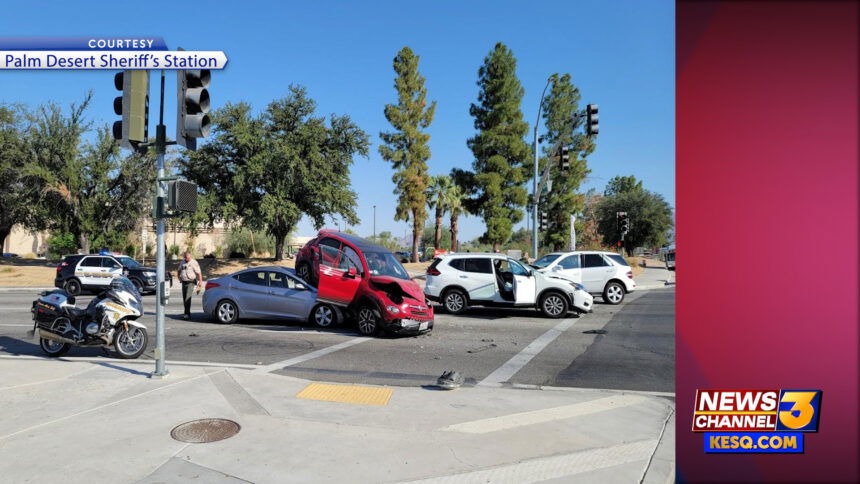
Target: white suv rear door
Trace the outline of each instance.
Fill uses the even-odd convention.
[[[462,270],[453,271],[456,275],[449,280],[449,284],[456,284],[462,286],[468,293],[470,299],[475,300],[492,300],[496,292],[496,281],[492,266],[491,260],[486,257],[480,257],[468,258],[462,258]],[[453,261],[448,264],[453,266]]]
[[[606,281],[615,273],[615,266],[610,264],[600,253],[583,253],[581,256],[581,263],[582,283],[588,292],[595,293],[603,293]]]

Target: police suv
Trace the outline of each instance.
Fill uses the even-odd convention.
[[[115,276],[124,275],[133,283],[140,293],[155,292],[156,288],[156,268],[145,267],[130,257],[122,255],[112,255],[91,254],[87,255],[67,255],[58,266],[55,281],[55,287],[61,288],[71,295],[78,295],[85,291],[98,292],[109,287]]]

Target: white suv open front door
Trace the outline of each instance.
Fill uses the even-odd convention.
[[[518,262],[512,259],[508,259],[508,263],[514,279],[514,286],[515,304],[534,304],[536,297],[536,283],[535,278],[528,269],[527,269]]]

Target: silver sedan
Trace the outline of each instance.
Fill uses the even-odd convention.
[[[325,303],[317,303],[317,290],[297,277],[292,269],[275,266],[251,268],[212,280],[207,281],[202,300],[204,312],[217,322],[230,325],[241,319],[280,319],[309,321],[321,327],[328,327],[337,323],[342,315],[335,307]]]

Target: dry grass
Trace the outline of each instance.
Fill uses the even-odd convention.
[[[46,266],[43,261],[43,265],[20,265],[4,264],[0,270],[0,287],[46,287],[53,286],[56,271],[55,266]]]

